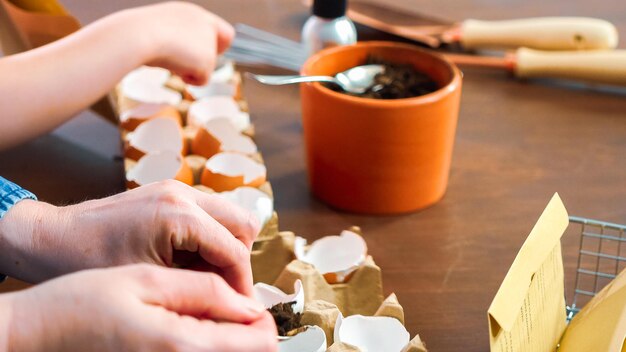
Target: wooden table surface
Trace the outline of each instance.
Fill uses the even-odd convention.
[[[626,224],[626,90],[611,90],[541,81],[520,82],[503,73],[486,70],[465,70],[461,109],[449,185],[445,198],[433,207],[408,215],[384,217],[361,216],[335,211],[311,197],[307,190],[298,91],[296,87],[270,88],[246,81],[245,91],[258,132],[257,142],[265,157],[274,191],[281,230],[291,230],[310,239],[336,233],[352,224],[361,226],[373,257],[383,270],[385,293],[395,292],[405,309],[407,326],[412,335],[419,333],[432,351],[486,351],[489,347],[486,311],[519,248],[553,193],[559,192],[571,214]],[[89,113],[83,113],[50,135],[0,154],[0,174],[35,192],[42,200],[58,204],[66,204],[123,191],[122,164],[114,158],[121,153],[117,129]],[[530,1],[466,0],[449,1],[397,0],[396,5],[453,19],[473,18],[498,19],[526,16],[575,15],[601,17],[614,22],[626,37],[626,2],[618,0],[584,1],[580,0]],[[298,0],[230,1],[207,0],[198,2],[233,22],[243,22],[296,40],[307,13]],[[63,0],[68,8],[85,24],[115,10],[151,2],[146,0],[93,2]],[[578,237],[574,231],[563,238],[568,290],[571,286]],[[4,290],[18,288],[22,285],[14,281],[0,286]]]

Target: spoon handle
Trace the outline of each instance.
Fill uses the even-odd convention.
[[[288,75],[258,75],[247,73],[247,76],[252,78],[264,84],[273,85],[281,85],[297,83],[308,82],[314,82],[318,81],[323,82],[335,82],[335,78],[330,76],[310,76]]]

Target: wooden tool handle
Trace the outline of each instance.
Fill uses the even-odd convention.
[[[604,20],[580,17],[543,17],[541,18],[534,18],[500,21],[465,20],[461,25],[461,42],[463,46],[470,49],[477,48],[513,48],[526,47],[544,50],[577,50],[612,49],[617,46],[618,36],[616,28],[610,23]]]
[[[517,59],[515,70],[515,74],[519,77],[550,77],[580,80],[603,83],[622,85],[626,85],[626,50],[604,51],[605,50],[590,51],[548,52],[522,48],[517,51]]]

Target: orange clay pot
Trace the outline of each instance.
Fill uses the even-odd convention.
[[[447,185],[459,108],[462,80],[462,75],[458,68],[441,56],[412,45],[390,42],[363,42],[354,45],[330,48],[322,51],[307,60],[302,69],[303,75],[332,75],[364,63],[368,55],[374,55],[393,62],[413,64],[418,70],[431,76],[442,87],[435,92],[419,97],[394,100],[382,100],[354,97],[333,91],[317,83],[301,84],[302,111],[309,180],[313,194],[334,207],[359,213],[382,214],[402,213],[420,209],[436,203],[444,195]]]

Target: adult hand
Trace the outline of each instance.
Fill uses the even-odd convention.
[[[123,267],[85,271],[59,278],[27,290],[0,296],[0,320],[8,321],[8,330],[0,329],[0,343],[4,332],[8,331],[8,351],[241,351],[276,351],[276,328],[272,318],[262,305],[236,292],[217,275],[165,268],[149,265],[134,265]]]
[[[0,221],[0,267],[6,274],[31,282],[38,282],[53,277],[88,268],[104,267],[135,263],[151,263],[166,266],[180,264],[196,269],[204,269],[218,273],[241,294],[252,295],[252,273],[250,265],[250,250],[260,228],[259,222],[253,214],[221,198],[200,191],[176,181],[169,180],[148,185],[103,199],[90,201],[66,207],[56,207],[46,203],[24,200],[15,205]],[[175,261],[179,257],[186,259],[181,263]],[[181,251],[193,255],[182,256]]]

